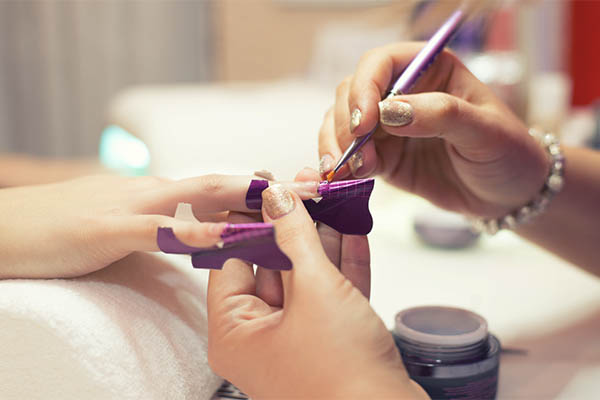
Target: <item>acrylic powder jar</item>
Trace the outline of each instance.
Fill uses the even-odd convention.
[[[425,391],[434,399],[495,399],[497,390],[499,365],[500,344],[497,338],[489,333],[486,320],[473,312],[457,308],[433,306],[411,308],[400,312],[396,316],[393,334],[396,345],[401,353],[404,364],[411,378],[422,386]]]

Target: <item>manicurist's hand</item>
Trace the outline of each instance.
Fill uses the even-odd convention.
[[[255,275],[251,266],[237,260],[229,260],[221,271],[211,271],[208,291],[209,361],[215,372],[229,380],[255,399],[311,398],[427,398],[422,389],[408,378],[391,336],[382,321],[374,312],[364,294],[351,282],[365,282],[361,277],[369,268],[367,237],[331,235],[324,231],[321,238],[299,197],[281,186],[272,186],[263,192],[263,218],[275,226],[277,243],[293,264],[293,270],[281,272],[282,298],[264,290],[272,286],[273,280],[264,283],[264,275]],[[335,266],[330,259],[340,264]]]
[[[157,251],[156,235],[158,227],[172,227],[177,237],[188,245],[200,247],[214,246],[219,240],[226,222],[203,222],[178,220],[172,217],[179,202],[191,203],[195,214],[201,221],[223,221],[228,211],[249,212],[245,204],[245,195],[252,177],[215,175],[210,175],[176,181],[151,177],[130,178],[113,175],[97,175],[45,185],[25,186],[0,190],[0,278],[37,278],[70,277],[86,274],[104,267],[135,251]],[[305,198],[316,197],[318,184],[316,180],[312,182],[285,183],[286,187],[296,191]]]
[[[528,129],[486,86],[476,79],[454,55],[447,51],[440,54],[432,65],[421,77],[409,95],[397,96],[381,101],[391,84],[422,47],[424,43],[400,43],[372,50],[361,58],[354,75],[345,80],[338,86],[335,105],[327,114],[320,133],[319,152],[322,158],[321,173],[327,173],[356,136],[366,135],[380,121],[380,126],[373,137],[349,163],[336,177],[340,179],[351,174],[360,178],[377,173],[393,184],[426,198],[444,208],[472,215],[492,217],[501,216],[528,203],[541,189],[549,170],[549,162],[541,146],[528,135]]]
[[[423,43],[400,43],[372,50],[363,56],[354,74],[339,85],[334,107],[327,113],[320,132],[319,145],[322,173],[327,173],[354,138],[368,133],[379,121],[380,125],[373,137],[335,178],[340,179],[352,174],[357,178],[377,173],[396,186],[422,196],[441,207],[473,216],[500,218],[523,207],[538,196],[550,171],[550,161],[543,148],[528,133],[527,127],[484,84],[477,80],[455,56],[447,51],[442,52],[417,82],[410,95],[395,96],[380,102],[391,84],[422,47]],[[600,231],[597,221],[600,216],[600,154],[587,149],[563,146],[565,159],[564,174],[564,187],[552,201],[543,214],[516,228],[517,233],[571,262],[600,276],[597,239]]]

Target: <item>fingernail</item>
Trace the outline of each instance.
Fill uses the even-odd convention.
[[[280,184],[277,184],[270,186],[262,192],[263,206],[270,218],[275,219],[281,218],[291,212],[295,207],[294,199],[291,193]]]
[[[354,132],[356,128],[360,125],[362,116],[361,110],[357,108],[352,111],[350,125],[350,132]]]
[[[269,171],[265,169],[262,170],[253,172],[255,177],[256,176],[270,181],[274,181],[275,179],[274,175]]]
[[[318,188],[320,182],[316,181],[311,181],[307,182],[291,182],[283,184],[285,189],[295,191],[301,198],[305,199],[314,197],[318,197]]]
[[[221,223],[213,223],[209,226],[208,231],[209,234],[215,236],[219,236],[222,234],[229,224],[225,222]]]
[[[363,166],[364,162],[363,158],[362,151],[358,151],[353,156],[352,155],[348,161],[349,166],[351,171],[353,175],[357,176],[357,173],[359,169]]]
[[[405,102],[398,100],[392,98],[379,102],[380,118],[381,123],[388,126],[403,126],[412,122],[413,118],[413,109],[411,105]]]
[[[333,157],[329,154],[325,154],[321,159],[319,165],[319,171],[320,175],[323,175],[333,169],[334,165],[334,161]]]

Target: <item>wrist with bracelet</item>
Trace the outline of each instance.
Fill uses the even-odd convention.
[[[551,160],[551,167],[541,190],[535,198],[522,207],[504,216],[496,218],[469,218],[474,231],[479,232],[483,232],[492,235],[496,234],[500,229],[513,229],[518,226],[530,221],[544,212],[555,195],[560,192],[564,185],[564,173],[565,159],[558,140],[553,134],[531,128],[528,133],[539,142],[544,148]]]

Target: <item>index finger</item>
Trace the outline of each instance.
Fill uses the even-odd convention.
[[[357,136],[365,135],[377,124],[379,117],[378,103],[387,95],[389,89],[393,82],[422,48],[426,44],[422,42],[405,42],[385,46],[371,50],[363,55],[358,65],[350,86],[348,101],[350,114],[358,115],[355,110],[359,110],[358,125],[353,132]],[[450,92],[448,85],[452,83],[456,65],[463,65],[449,51],[443,51],[437,56],[436,60],[419,79],[412,92],[429,91],[439,91]]]
[[[209,312],[218,308],[227,299],[239,295],[256,295],[256,282],[252,265],[237,259],[230,259],[224,265],[223,270],[211,270],[210,272],[207,296],[207,305]],[[252,220],[249,216],[232,213],[230,216],[229,221],[233,223],[244,223]]]
[[[224,211],[251,212],[255,213],[259,211],[250,209],[246,206],[246,196],[250,183],[257,176],[242,176],[211,174],[162,184],[147,195],[148,199],[143,209],[145,213],[172,215],[178,203],[182,202],[191,204],[195,215]],[[287,188],[295,192],[303,199],[318,197],[318,181],[312,182],[279,182]],[[277,182],[269,182],[274,185]]]
[[[224,264],[223,269],[210,271],[207,295],[207,306],[209,314],[227,299],[239,295],[255,295],[255,281],[254,272],[251,264],[242,261],[238,259],[230,259]]]

